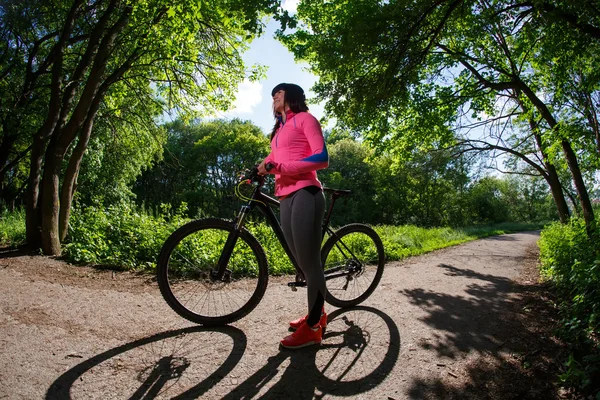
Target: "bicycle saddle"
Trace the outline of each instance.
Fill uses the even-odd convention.
[[[323,188],[324,192],[329,193],[337,197],[340,197],[351,194],[351,190],[336,189],[328,188]]]

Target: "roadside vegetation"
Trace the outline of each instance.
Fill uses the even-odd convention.
[[[24,210],[20,209],[11,212],[5,211],[0,214],[0,246],[15,247],[25,243],[25,217]]]
[[[159,213],[154,215],[128,206],[104,210],[89,208],[83,213],[76,212],[72,218],[71,235],[73,239],[65,245],[63,258],[73,263],[89,265],[120,270],[132,270],[142,272],[152,272],[156,266],[156,261],[162,245],[168,236],[177,228],[192,219],[185,216],[186,207],[184,203],[178,210],[173,211],[167,206]],[[502,223],[494,225],[483,225],[466,228],[428,228],[411,225],[396,226],[388,225],[373,226],[383,240],[387,261],[400,260],[469,241],[500,234],[541,229],[542,223]],[[277,275],[294,273],[294,269],[271,228],[264,223],[256,221],[247,226],[264,247],[269,263],[270,273]],[[24,222],[23,212],[7,213],[0,220],[0,227],[5,233],[1,244],[15,246],[23,242]]]
[[[541,269],[542,274],[553,286],[557,294],[561,323],[558,334],[569,345],[571,350],[568,360],[566,360],[564,373],[559,377],[563,384],[581,389],[586,393],[596,393],[596,399],[600,398],[600,253],[599,238],[588,236],[583,218],[572,218],[568,224],[553,223],[543,230],[539,241]]]

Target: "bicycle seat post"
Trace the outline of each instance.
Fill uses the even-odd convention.
[[[337,196],[335,192],[331,194],[331,202],[325,219],[322,226],[323,230],[323,234],[324,234],[326,229],[329,225],[330,220],[335,202],[340,197],[338,194]]]

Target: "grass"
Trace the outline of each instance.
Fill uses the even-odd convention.
[[[466,242],[497,235],[517,232],[539,230],[543,228],[544,223],[504,223],[494,225],[476,226],[464,228],[451,228],[447,227],[437,228],[423,228],[409,225],[399,226],[378,226],[374,228],[382,239],[388,261],[400,260],[410,256],[414,256]]]
[[[15,247],[25,243],[26,234],[25,229],[25,210],[18,210],[13,212],[3,211],[0,215],[0,246],[6,246]]]

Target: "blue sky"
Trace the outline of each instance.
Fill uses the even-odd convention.
[[[305,89],[308,100],[315,95],[309,90],[318,78],[307,71],[307,64],[296,63],[293,56],[283,45],[273,38],[275,32],[278,27],[278,22],[270,21],[267,25],[266,32],[259,38],[253,41],[249,49],[243,56],[246,65],[260,64],[268,67],[266,77],[257,82],[251,82],[245,81],[240,84],[236,98],[231,110],[223,114],[227,118],[238,118],[251,121],[261,128],[266,133],[270,132],[274,123],[271,108],[271,89],[279,83],[284,82],[296,83]],[[318,118],[323,117],[323,106],[316,104],[309,104],[310,112]],[[282,6],[290,12],[294,12],[299,0],[284,0]]]

